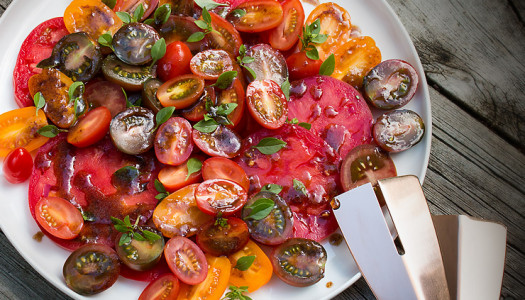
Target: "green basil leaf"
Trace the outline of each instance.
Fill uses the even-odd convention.
[[[257,256],[251,255],[253,256],[244,256],[238,259],[234,268],[238,269],[239,270],[244,271],[248,270],[253,263],[256,257]]]
[[[155,10],[154,17],[154,22],[159,25],[162,25],[168,21],[169,17],[171,14],[171,5],[169,4],[166,4],[162,5]]]
[[[279,194],[282,191],[283,187],[279,185],[275,184],[267,184],[261,188],[261,191],[265,191],[270,192],[275,194]]]
[[[297,118],[293,118],[292,120],[287,120],[286,122],[290,124],[298,124],[299,122]]]
[[[113,172],[113,176],[112,181],[114,180],[118,180],[120,182],[128,183],[139,177],[140,173],[140,172],[136,167],[132,166],[125,166]]]
[[[321,27],[320,19],[319,18],[314,21],[314,22],[309,25],[309,28],[311,35],[318,35],[320,33]]]
[[[165,193],[166,191],[166,190],[162,183],[157,179],[155,179],[154,184],[156,190],[160,193]]]
[[[123,220],[126,226],[131,227],[132,227],[132,224],[131,224],[129,215],[128,215],[126,216],[125,216]]]
[[[40,92],[39,92],[35,94],[34,98],[34,102],[36,109],[36,115],[38,115],[38,110],[43,108],[45,105],[45,100],[43,94]]]
[[[313,60],[319,60],[319,55],[318,51],[316,47],[312,47],[310,50],[306,51],[306,56],[309,58]]]
[[[308,195],[308,192],[304,184],[304,183],[299,180],[295,179],[293,179],[293,187],[296,191],[300,192],[306,196]]]
[[[246,50],[247,50],[245,45],[243,44],[242,44],[239,49],[239,52],[240,56],[244,56],[246,54]]]
[[[241,18],[246,15],[246,11],[243,9],[235,9],[232,13],[235,18]]]
[[[298,123],[297,125],[302,127],[308,130],[312,129],[311,128],[311,124],[309,123],[303,122]]]
[[[121,220],[117,218],[111,216],[110,218],[113,224],[116,225],[126,226],[124,222]]]
[[[119,246],[122,246],[130,243],[131,241],[131,237],[128,233],[124,233],[121,237],[119,241]]]
[[[207,10],[211,10],[216,8],[220,6],[228,6],[227,4],[219,3],[215,2],[211,0],[194,0],[195,4],[196,4],[203,9],[206,8]]]
[[[218,78],[215,84],[215,86],[221,89],[226,89],[231,85],[233,81],[237,76],[238,75],[237,71],[226,71],[228,72],[223,72]]]
[[[129,230],[129,228],[127,226],[118,224],[114,224],[114,227],[117,231],[122,232],[128,232]]]
[[[211,24],[211,16],[208,11],[206,7],[204,7],[202,11],[202,16],[203,20],[208,24]]]
[[[335,58],[334,54],[330,54],[330,55],[321,65],[319,72],[320,76],[321,75],[331,76],[335,69]]]
[[[145,20],[144,19],[143,23],[148,25],[153,26],[155,24],[155,20],[151,18],[149,18]]]
[[[121,19],[123,23],[127,24],[131,23],[132,19],[132,17],[126,12],[116,12],[117,16]]]
[[[204,30],[208,30],[209,28],[209,24],[202,20],[196,20],[194,23],[200,28]]]
[[[139,22],[142,18],[144,14],[144,9],[143,4],[140,4],[135,10],[133,14],[133,21],[135,22]]]
[[[290,83],[288,77],[281,85],[281,89],[283,92],[287,100],[291,99],[290,98]]]
[[[165,198],[169,196],[169,193],[165,192],[166,193],[160,193],[155,196],[155,199],[159,200],[159,201],[164,199]]]
[[[164,38],[160,38],[162,39],[157,40],[151,49],[151,55],[153,59],[153,64],[164,56],[166,52],[166,43]]]
[[[75,81],[74,83],[70,85],[68,92],[69,99],[70,103],[79,97],[78,95],[82,95],[85,87],[83,82],[79,81]],[[80,86],[80,89],[78,93],[77,90],[79,88]]]
[[[101,35],[98,39],[98,43],[103,46],[105,46],[111,48],[112,48],[112,37],[111,32],[107,32]]]
[[[161,236],[151,231],[147,230],[142,230],[142,233],[147,240],[153,242],[158,240],[161,239]]]
[[[315,43],[320,44],[324,43],[327,39],[328,37],[329,36],[325,34],[321,34],[316,36],[311,39],[311,42]]]
[[[266,198],[261,198],[257,200],[253,203],[253,204],[247,207],[244,208],[246,209],[250,209],[250,214],[243,219],[248,219],[261,220],[268,216],[274,208],[275,204],[273,200]]]
[[[279,139],[271,137],[266,137],[268,138],[263,138],[254,148],[258,149],[261,153],[269,155],[269,154],[273,154],[277,152],[283,148],[286,147],[287,143]]]
[[[114,9],[114,8],[116,4],[117,0],[103,0],[101,1],[109,7],[109,8]]]
[[[215,120],[211,119],[209,120],[202,120],[197,123],[193,126],[193,128],[203,133],[210,133],[215,131],[219,125]]]
[[[91,222],[95,221],[95,215],[94,217],[93,213],[87,212],[85,212],[81,210],[81,214],[84,221]]]
[[[175,110],[175,107],[171,106],[169,107],[165,107],[160,110],[156,115],[156,125],[157,127],[169,120],[169,119],[173,114]]]
[[[52,138],[56,137],[59,133],[60,132],[58,128],[56,126],[52,125],[46,125],[37,130],[37,133],[42,136]]]
[[[188,37],[187,42],[196,42],[200,41],[205,37],[205,33],[199,31],[194,33]]]
[[[247,64],[251,63],[255,61],[255,58],[254,58],[250,56],[246,56],[242,58],[242,63]]]
[[[252,79],[255,80],[256,78],[256,74],[251,68],[244,65],[243,66],[250,74]]]
[[[133,238],[138,241],[146,241],[146,238],[139,233],[138,232],[134,232],[133,234]]]
[[[188,173],[185,180],[188,180],[191,174],[192,174],[196,173],[200,171],[202,167],[202,163],[199,159],[195,158],[190,158],[187,162],[186,164],[188,172]]]
[[[217,107],[217,109],[216,114],[220,116],[225,116],[225,117],[232,113],[238,105],[237,103],[226,103]]]

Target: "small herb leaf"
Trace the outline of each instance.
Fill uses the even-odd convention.
[[[261,188],[261,191],[265,191],[270,192],[275,194],[279,194],[282,191],[283,187],[279,185],[275,184],[267,184]]]
[[[245,207],[245,209],[250,209],[250,214],[243,219],[246,219],[261,220],[267,217],[271,212],[274,208],[275,204],[273,200],[266,198],[261,198],[257,200],[254,203],[249,206]]]
[[[119,241],[119,246],[122,246],[130,243],[131,241],[131,236],[127,233],[123,233]]]
[[[196,4],[203,9],[211,10],[216,8],[220,6],[227,6],[227,4],[218,3],[211,0],[194,0],[195,4]]]
[[[155,179],[154,184],[156,190],[161,193],[165,193],[166,191],[166,190],[162,183],[157,179]]]
[[[155,10],[154,16],[154,20],[156,24],[161,25],[167,22],[171,13],[171,5],[169,4],[165,4],[160,6]]]
[[[109,7],[109,8],[113,9],[115,7],[117,0],[103,0],[101,1]]]
[[[197,31],[188,37],[187,42],[196,42],[200,41],[205,37],[205,33],[203,32]]]
[[[249,297],[242,294],[248,292],[248,287],[246,286],[237,287],[235,286],[229,286],[230,291],[226,293],[224,298],[220,299],[223,300],[253,300]]]
[[[166,51],[166,43],[164,38],[160,38],[162,39],[157,40],[151,49],[151,55],[153,59],[152,65],[154,64],[165,55]]]
[[[202,162],[198,159],[194,157],[189,159],[186,164],[188,172],[188,173],[185,180],[188,180],[191,174],[192,174],[196,173],[200,171],[202,167]]]
[[[46,125],[38,129],[37,133],[45,137],[53,138],[57,136],[58,135],[60,131],[56,126],[52,125]]]
[[[98,39],[98,43],[103,46],[110,47],[108,48],[113,48],[112,43],[112,37],[111,32],[107,32],[101,35]]]
[[[335,69],[335,58],[334,54],[330,54],[330,55],[321,65],[319,72],[320,76],[321,75],[331,76]]]
[[[43,94],[40,92],[39,92],[35,94],[34,99],[34,104],[36,108],[36,115],[38,115],[38,110],[41,109],[45,106],[45,100]]]
[[[309,123],[303,122],[298,123],[297,125],[302,127],[308,130],[310,130],[312,125]]]
[[[311,49],[306,52],[306,56],[311,59],[314,60],[319,60],[319,55],[318,51],[316,47],[312,47]]]
[[[201,20],[196,20],[194,23],[200,28],[204,30],[207,30],[209,26],[205,21]]]
[[[287,100],[291,99],[290,98],[290,83],[288,77],[281,85],[281,89],[283,92]]]
[[[117,16],[121,19],[123,23],[128,24],[132,22],[132,17],[126,12],[116,12]]]
[[[156,115],[156,125],[157,127],[166,122],[171,117],[175,110],[175,107],[171,106],[167,107],[165,107],[160,110]]]
[[[271,137],[266,137],[268,138],[263,138],[254,148],[258,149],[261,153],[269,155],[277,152],[283,148],[286,147],[287,143],[279,139]]]
[[[241,271],[245,271],[248,270],[255,260],[256,256],[252,255],[250,256],[244,256],[238,259],[234,268],[235,268]]]
[[[68,92],[68,94],[70,102],[74,101],[78,98],[76,90],[80,87],[79,93],[80,95],[83,94],[84,90],[85,87],[83,82],[79,81],[74,81],[70,86]]]
[[[215,84],[215,86],[221,89],[226,89],[231,85],[233,81],[237,76],[238,75],[237,71],[226,71],[228,72],[223,72],[218,78]]]
[[[295,179],[293,179],[293,187],[296,191],[300,192],[304,195],[307,196],[308,194],[308,192],[304,184],[304,183],[299,180]]]
[[[208,11],[206,7],[204,7],[202,11],[202,16],[203,20],[208,24],[211,24],[211,16]]]
[[[151,231],[147,230],[142,230],[142,233],[147,240],[151,241],[155,241],[161,239],[161,236]]]
[[[143,4],[140,4],[135,10],[133,14],[133,22],[139,22],[142,18],[144,14],[144,9]]]
[[[215,131],[219,125],[214,119],[210,119],[206,120],[202,120],[197,123],[193,126],[193,128],[203,133],[210,133]]]
[[[235,9],[232,13],[234,17],[239,18],[241,18],[246,15],[246,11],[243,9]]]

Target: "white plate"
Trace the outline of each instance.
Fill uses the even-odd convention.
[[[420,83],[415,98],[405,107],[419,113],[425,122],[427,131],[422,142],[408,151],[393,156],[399,175],[414,174],[423,180],[426,170],[430,151],[431,125],[430,100],[422,66],[414,47],[406,31],[389,5],[383,0],[335,0],[335,2],[347,9],[352,19],[353,24],[359,26],[363,34],[373,37],[381,51],[384,60],[394,58],[402,59],[412,64],[416,69],[420,77]],[[81,297],[67,288],[62,277],[62,266],[69,254],[45,237],[42,242],[37,242],[31,237],[40,230],[30,215],[27,199],[27,184],[11,185],[0,175],[0,189],[2,193],[0,204],[0,226],[13,245],[36,270],[52,284],[73,298],[84,299],[136,299],[147,284],[126,279],[121,277],[114,286],[104,292],[92,297]],[[2,102],[0,113],[17,108],[14,100],[12,84],[12,73],[20,46],[27,35],[32,29],[45,20],[62,15],[70,0],[14,0],[0,19],[0,76],[0,98]],[[303,300],[310,299],[329,299],[337,295],[357,280],[360,274],[347,247],[344,243],[337,247],[324,243],[328,256],[325,278],[315,285],[305,288],[297,288],[286,285],[274,277],[269,285],[250,295],[254,300],[272,299]],[[306,16],[312,10],[312,6],[305,4]],[[327,287],[327,282],[332,282],[332,287]]]

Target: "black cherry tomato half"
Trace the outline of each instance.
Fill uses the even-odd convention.
[[[117,31],[113,37],[112,45],[113,45],[115,55],[123,62],[132,65],[142,65],[152,61],[151,51],[152,47],[159,38],[158,34],[153,27],[143,23],[131,23],[123,26]]]
[[[414,68],[408,63],[404,61],[396,59],[392,59],[381,62],[376,66],[364,77],[363,84],[364,96],[371,105],[381,109],[393,109],[401,107],[408,103],[413,97],[417,89],[419,78]]]
[[[250,230],[251,237],[258,242],[269,245],[277,245],[282,243],[293,235],[293,226],[294,220],[290,208],[280,196],[274,193],[268,192],[260,192],[249,199],[242,211],[242,217],[246,222]],[[271,212],[264,218],[260,220],[256,220],[249,217],[251,210],[249,207],[261,198],[266,198],[275,202],[274,206]]]
[[[425,127],[422,119],[416,112],[409,110],[397,110],[386,113],[379,117],[373,128],[373,135],[376,142],[380,147],[389,152],[399,152],[407,150],[421,141],[425,132]]]
[[[143,85],[148,78],[154,77],[156,73],[156,69],[148,66],[134,66],[120,61],[115,55],[111,54],[104,59],[102,66],[102,72],[107,80],[115,83],[129,91],[141,91]]]
[[[289,75],[291,80],[295,80],[310,77],[319,74],[319,72],[322,62],[321,60],[313,60],[307,57],[305,52],[300,51],[289,56],[286,60],[288,67]]]
[[[257,122],[264,127],[270,129],[276,129],[282,126],[285,122],[288,116],[288,109],[287,100],[281,89],[281,87],[271,80],[256,80],[248,85],[246,93],[246,99],[248,106],[248,110]]]
[[[244,221],[235,217],[223,218],[227,224],[221,224],[214,219],[203,226],[197,235],[196,240],[198,246],[205,252],[215,256],[230,255],[242,249],[248,241],[250,237],[248,227]]]
[[[246,173],[239,164],[229,159],[221,157],[212,157],[207,159],[206,159],[202,165],[202,176],[204,180],[215,179],[225,179],[233,181],[237,183],[243,187],[247,192],[250,186],[250,182]]]
[[[389,155],[380,148],[374,145],[368,144],[364,144],[356,147],[349,152],[341,164],[340,175],[341,183],[345,192],[370,181],[372,185],[377,185],[377,180],[396,176],[397,174],[395,166]]]
[[[114,250],[108,246],[101,244],[86,244],[76,250],[69,256],[64,265],[63,270],[63,274],[67,286],[78,294],[85,295],[91,295],[99,293],[111,287],[117,281],[120,271],[120,265],[118,257]]]
[[[128,267],[133,270],[140,271],[148,270],[154,267],[160,260],[164,249],[164,240],[162,237],[156,241],[144,240],[138,240],[134,237],[128,242],[121,245],[119,241],[123,233],[117,235],[115,243],[115,250],[121,261]],[[160,235],[160,232],[149,227],[144,227],[141,229],[150,231]]]
[[[67,142],[77,147],[87,147],[101,140],[105,136],[109,129],[111,121],[111,113],[106,107],[101,106],[90,111],[77,122],[73,127],[69,129],[67,137]]]
[[[221,90],[217,97],[218,97],[217,102],[218,101],[217,105],[220,105],[230,103],[236,103],[237,107],[228,115],[228,119],[232,124],[226,126],[234,129],[238,125],[239,125],[242,119],[244,111],[245,103],[245,89],[243,88],[242,81],[235,77],[231,86],[225,90]]]
[[[211,179],[203,182],[198,186],[195,195],[198,207],[205,213],[211,215],[216,215],[220,213],[224,216],[229,216],[237,212],[243,207],[247,200],[247,191],[237,183],[233,181],[224,179]]]
[[[31,154],[24,148],[20,147],[13,150],[4,158],[3,165],[3,170],[4,176],[7,181],[14,184],[23,182],[27,180],[31,175],[33,167],[33,160]]]
[[[189,47],[184,42],[180,41],[175,41],[167,45],[165,54],[158,62],[157,72],[160,79],[167,81],[181,75],[185,74],[190,73],[190,62],[192,58],[192,54]]]
[[[137,106],[129,108],[115,116],[110,123],[110,135],[114,145],[121,151],[125,153],[134,155],[146,152],[152,147],[155,136],[155,120],[154,122],[155,117],[151,110],[141,107],[135,107]]]
[[[36,203],[35,210],[35,217],[40,226],[52,235],[61,239],[72,239],[78,236],[84,225],[84,221],[79,209],[65,199],[57,197],[43,197]]]
[[[156,133],[154,145],[156,157],[162,163],[175,166],[181,164],[186,161],[193,151],[192,130],[191,124],[186,119],[179,117],[173,117],[160,126]]]
[[[213,49],[221,49],[226,51],[236,57],[239,55],[239,49],[242,44],[242,39],[238,31],[227,21],[223,18],[214,13],[210,12],[211,17],[212,21],[212,27],[214,30],[206,37],[209,39],[210,47]]]
[[[252,62],[245,65],[249,67],[255,72],[257,78],[251,78],[251,80],[263,80],[267,79],[272,80],[280,86],[288,77],[288,70],[285,58],[279,51],[274,49],[269,44],[258,44],[253,46],[247,51],[247,55],[251,56],[255,60]]]
[[[210,156],[218,156],[230,158],[237,156],[239,154],[241,147],[241,138],[236,132],[225,126],[219,125],[216,130],[210,133],[203,133],[195,129],[193,129],[192,137],[194,142],[197,147]]]
[[[132,15],[138,7],[139,5],[143,5],[144,13],[140,21],[144,20],[154,11],[158,4],[160,0],[117,0],[114,8],[112,9],[116,12],[118,11],[122,12],[126,12]]]
[[[201,31],[201,30],[195,23],[195,19],[191,17],[187,16],[178,15],[171,15],[166,23],[165,23],[160,27],[159,32],[161,37],[165,38],[167,45],[171,44],[177,41],[183,42],[190,50],[193,55],[199,52],[208,48],[208,38],[206,37],[200,41],[196,42],[186,42],[187,40],[193,33]],[[172,6],[172,14],[174,13],[174,6]],[[191,0],[191,5],[193,8],[193,0]],[[174,2],[183,2],[178,0]],[[188,2],[188,0],[182,0]]]
[[[126,108],[126,96],[123,91],[121,86],[115,83],[103,80],[99,81],[87,83],[83,96],[87,103],[90,108],[96,108],[102,106],[106,107],[110,112],[112,117],[125,110]]]
[[[226,19],[235,26],[238,31],[247,32],[259,32],[271,29],[277,27],[281,22],[283,18],[283,9],[280,3],[274,0],[255,0],[251,1],[248,1],[236,6],[227,16]],[[242,16],[234,10],[241,10],[245,12]]]
[[[327,253],[323,246],[316,241],[300,238],[294,238],[288,240],[284,243],[274,249],[273,253],[270,257],[274,269],[274,273],[282,280],[286,283],[295,286],[301,287],[313,285],[324,277],[325,266],[327,258]]]
[[[211,49],[200,52],[194,56],[191,60],[190,64],[191,72],[207,80],[216,80],[223,72],[232,71],[233,69],[233,63],[231,58],[229,54],[223,50],[219,50]]]
[[[141,96],[142,101],[142,105],[152,110],[155,114],[163,108],[161,104],[156,95],[158,89],[163,83],[162,81],[156,78],[150,78],[144,83]]]
[[[180,236],[175,236],[168,241],[164,249],[164,254],[169,267],[178,279],[186,284],[195,285],[205,280],[208,270],[208,264],[205,256],[201,249],[193,242],[187,238]]]
[[[171,300],[176,299],[179,292],[180,284],[178,279],[174,274],[168,273],[159,277],[150,283],[144,290],[139,297],[139,300]]]
[[[173,106],[177,109],[182,109],[190,106],[195,103],[203,92],[205,83],[202,78],[192,74],[187,74],[176,77],[166,82],[159,87],[157,91],[157,98],[164,107]]]
[[[275,28],[271,30],[269,38],[271,46],[276,49],[283,51],[291,49],[297,42],[302,29],[302,24],[304,24],[305,14],[301,2],[298,0],[286,0],[281,3],[283,11],[283,21]]]

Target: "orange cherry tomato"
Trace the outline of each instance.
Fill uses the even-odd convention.
[[[381,51],[376,47],[375,42],[371,37],[364,36],[350,39],[349,41],[338,48],[337,49],[334,55],[336,64],[332,77],[333,77],[346,82],[358,89],[362,86],[364,76],[373,68],[381,62]]]
[[[111,120],[111,113],[105,106],[101,106],[90,111],[75,125],[68,131],[67,142],[77,147],[87,147],[101,140],[106,134],[108,132]]]
[[[96,41],[98,41],[99,36],[109,31],[110,31],[113,36],[123,23],[113,10],[99,0],[73,0],[64,12],[64,22],[66,27],[70,33],[79,32],[86,32],[90,37]]]
[[[150,283],[144,290],[139,297],[139,300],[171,300],[176,299],[179,292],[179,281],[176,276],[170,273],[163,275],[158,278]]]
[[[283,21],[275,28],[270,33],[269,40],[272,47],[282,51],[290,50],[298,40],[301,33],[302,26],[300,25],[304,24],[305,14],[301,2],[298,0],[286,0],[281,3],[283,11]]]
[[[79,234],[84,225],[84,221],[80,210],[68,201],[62,198],[56,197],[47,197],[39,199],[35,207],[35,217],[40,226],[53,236],[63,239],[73,239]]]
[[[191,74],[178,76],[166,82],[159,87],[157,91],[157,97],[163,107],[173,106],[177,109],[180,109],[188,107],[197,102],[204,89],[205,82],[201,77]]]
[[[236,57],[239,55],[239,49],[242,44],[242,39],[238,31],[227,21],[223,18],[214,13],[210,12],[212,22],[212,26],[214,30],[207,36],[210,41],[210,45],[212,49],[221,49],[226,51]]]
[[[252,1],[248,1],[238,5],[227,15],[226,19],[235,26],[238,31],[247,32],[260,32],[274,28],[281,24],[283,17],[283,9],[280,3],[274,0],[254,0]],[[242,17],[235,11],[240,10],[246,12]]]
[[[155,209],[153,215],[153,221],[156,227],[161,231],[163,235],[170,238],[177,235],[189,237],[196,234],[200,227],[212,219],[212,217],[202,212],[197,206],[195,198],[195,192],[199,184],[192,184],[182,188],[171,194],[160,202]]]
[[[328,39],[323,43],[316,46],[321,60],[324,61],[330,54],[334,52],[336,48],[345,42],[350,38],[352,30],[352,25],[350,20],[350,16],[346,10],[340,6],[331,2],[325,3],[318,6],[311,12],[306,21],[307,25],[313,23],[316,19],[320,19],[321,29],[319,34],[328,34]]]
[[[220,300],[228,285],[231,269],[230,262],[226,256],[217,257],[206,255],[206,257],[208,264],[208,272],[205,280],[199,284],[193,286],[182,284],[178,294],[177,300]]]
[[[48,124],[44,111],[38,110],[33,106],[8,111],[0,115],[0,157],[4,157],[16,148],[23,147],[30,152],[38,148],[47,142],[49,138],[42,136],[37,133],[38,129]]]
[[[189,160],[193,158],[197,159],[202,162],[204,161],[204,157],[200,155],[194,155],[182,164],[175,166],[166,166],[160,170],[158,177],[159,180],[164,186],[168,191],[172,192],[185,186],[191,184],[199,182],[201,178],[201,169],[193,173],[188,176],[188,169],[187,164]]]
[[[255,256],[255,259],[253,263],[245,272],[235,268],[232,268],[229,283],[236,286],[248,286],[248,291],[251,293],[268,283],[272,276],[273,268],[270,260],[264,252],[256,243],[251,240],[250,239],[244,248],[233,254],[227,257],[231,263],[232,267],[237,264],[237,260],[245,256]]]
[[[243,187],[247,191],[249,191],[250,182],[246,173],[237,163],[229,159],[221,157],[212,157],[205,160],[202,166],[202,176],[204,180],[215,179],[225,179],[233,181],[237,183]]]

